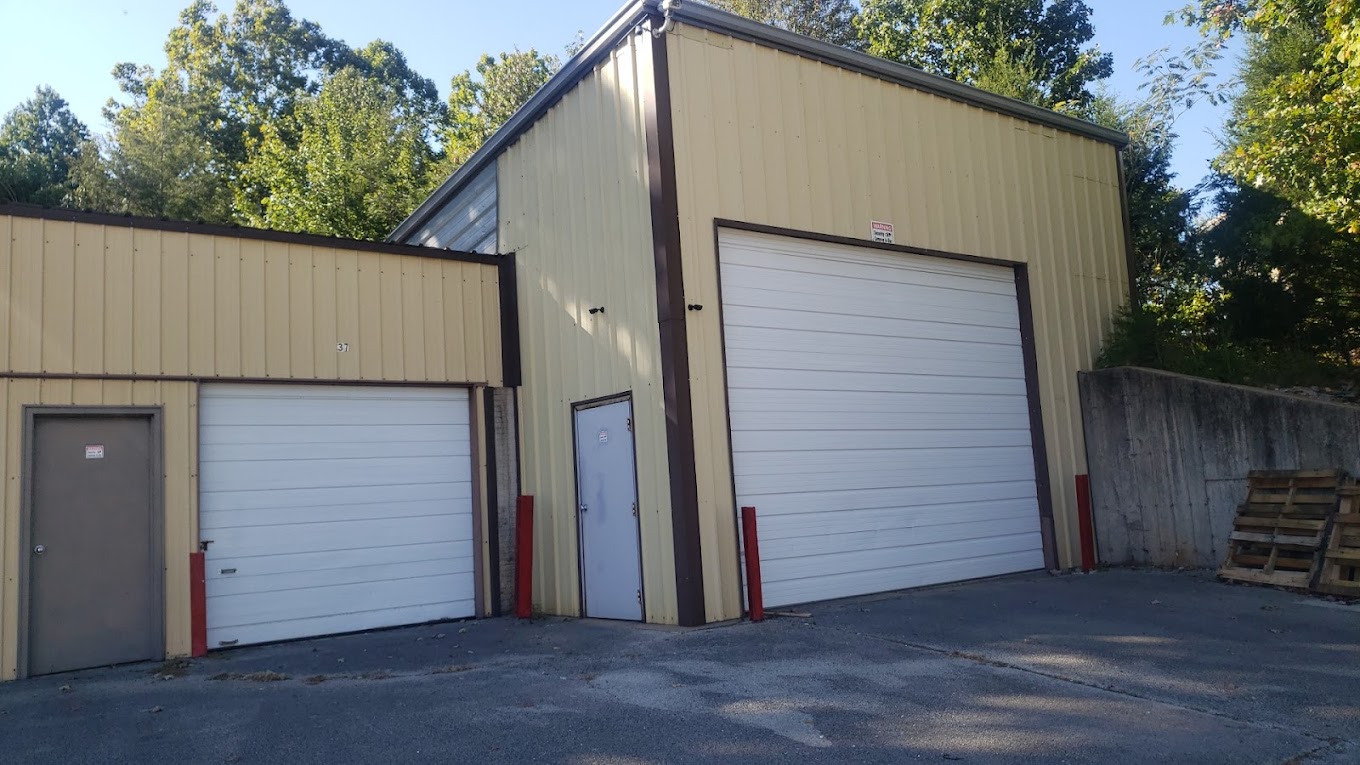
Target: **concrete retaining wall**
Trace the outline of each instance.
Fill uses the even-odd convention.
[[[1215,567],[1222,563],[1235,510],[1245,497],[1247,472],[1254,469],[1343,469],[1360,476],[1360,406],[1331,403],[1140,368],[1117,368],[1079,374],[1098,557],[1102,564]]]

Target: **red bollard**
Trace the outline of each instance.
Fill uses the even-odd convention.
[[[516,547],[515,614],[518,618],[532,618],[532,566],[533,544],[533,518],[534,498],[530,496],[519,496],[517,500],[515,541]]]
[[[200,657],[207,655],[206,596],[205,565],[205,553],[201,552],[190,553],[191,656]]]
[[[1083,572],[1089,572],[1095,568],[1096,558],[1094,545],[1093,519],[1089,483],[1089,476],[1085,474],[1079,474],[1075,476],[1080,540],[1081,567]]]
[[[756,520],[756,507],[741,507],[741,513],[748,599],[748,608],[751,621],[758,622],[764,619],[763,602]]]

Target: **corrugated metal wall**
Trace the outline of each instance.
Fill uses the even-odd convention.
[[[493,265],[250,239],[0,215],[0,371],[55,374],[269,378],[323,380],[453,381],[501,384],[498,273]],[[348,351],[338,352],[337,343],[348,343]]]
[[[578,614],[579,594],[572,403],[628,391],[633,392],[646,616],[650,622],[676,622],[673,549],[654,268],[638,48],[631,36],[498,159],[501,249],[516,252],[525,378],[520,400],[523,493],[536,496],[534,581],[535,605],[551,613]],[[589,314],[591,307],[606,307],[604,313]]]
[[[1114,310],[1126,300],[1127,284],[1115,147],[690,26],[680,25],[666,36],[670,65],[686,302],[719,305],[713,220],[721,218],[868,240],[871,219],[894,223],[897,243],[1029,263],[1041,389],[1059,552],[1063,565],[1071,566],[1078,553],[1073,475],[1086,471],[1075,372],[1091,367]],[[732,503],[720,319],[716,310],[688,315],[707,613],[710,620],[740,616],[735,515]]]
[[[0,493],[0,574],[4,577],[0,590],[0,680],[13,679],[17,673],[20,553],[19,548],[23,421],[22,412],[24,405],[163,406],[165,557],[166,649],[168,655],[187,655],[190,651],[189,554],[197,550],[197,384],[188,382],[12,379],[0,376],[0,467],[5,483]]]
[[[496,255],[498,246],[497,178],[495,164],[491,164],[455,195],[416,232],[404,241],[411,244]]]

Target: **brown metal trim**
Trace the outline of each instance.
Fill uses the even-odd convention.
[[[50,208],[18,203],[0,204],[0,215],[127,228],[229,237],[350,250],[415,256],[489,265],[500,265],[500,256],[440,249],[431,247],[287,232],[220,224],[213,224],[60,208]]]
[[[1028,268],[1027,264],[1011,264],[1014,269],[1030,425],[1032,446],[1045,566],[1049,571],[1059,568],[1054,522],[1054,512],[1039,383],[1035,335]]]
[[[430,387],[471,388],[488,385],[485,381],[454,382],[438,381],[350,379],[272,378],[220,377],[162,375],[27,372],[0,371],[0,378],[17,379],[136,381],[169,382],[259,384],[356,386],[369,387]]]
[[[736,577],[740,600],[745,592],[744,570],[740,564],[744,551],[743,546],[742,527],[739,521],[741,511],[737,496],[735,481],[735,457],[732,442],[731,401],[728,374],[724,295],[722,280],[720,236],[723,223],[715,218],[713,228],[713,252],[715,267],[717,307],[723,380],[724,408],[729,464],[729,474],[733,511],[732,520],[734,527],[734,542],[738,563]]]
[[[470,435],[471,489],[473,503],[472,522],[472,530],[474,573],[474,615],[478,618],[488,615],[483,591],[485,582],[485,573],[486,557],[483,552],[484,528],[483,514],[488,509],[483,492],[481,449],[484,424],[480,422],[477,389],[469,392],[468,400],[469,426]]]
[[[945,259],[1005,267],[1009,268],[1016,265],[1016,261],[998,259],[906,245],[890,244],[864,239],[825,234],[811,231],[791,229],[726,219],[714,219],[717,227],[826,243],[881,250],[891,252],[921,255]]]
[[[646,26],[640,36],[645,51],[639,63],[648,70],[642,74],[643,105],[646,136],[648,176],[655,267],[664,406],[667,428],[667,449],[670,484],[676,582],[677,618],[681,626],[697,626],[706,622],[697,484],[695,444],[682,264],[671,103],[666,38],[656,39]]]
[[[166,605],[164,574],[166,557],[165,542],[164,458],[163,407],[157,406],[23,405],[22,410],[21,470],[19,542],[18,611],[16,665],[16,679],[28,678],[28,646],[30,639],[30,591],[28,585],[31,575],[31,545],[34,438],[37,417],[114,417],[145,418],[149,419],[151,443],[149,464],[152,501],[151,545],[159,558],[159,565],[152,565],[152,579],[148,584],[161,606],[156,611],[157,624],[153,625],[158,640],[160,657],[165,657]]]
[[[516,261],[515,253],[504,255],[500,263],[498,276],[503,386],[508,387],[516,387],[522,384],[521,338],[518,301]]]
[[[1130,310],[1137,308],[1140,303],[1138,289],[1135,278],[1137,271],[1128,194],[1128,186],[1124,151],[1119,149],[1116,153],[1116,160],[1119,189],[1126,267],[1127,272],[1129,305]]]
[[[500,521],[500,500],[497,473],[498,466],[496,452],[497,447],[493,391],[489,388],[483,388],[483,398],[482,407],[484,411],[486,454],[486,492],[488,499],[488,522],[485,530],[489,563],[491,601],[490,606],[490,615],[494,617],[502,616],[501,599]]]

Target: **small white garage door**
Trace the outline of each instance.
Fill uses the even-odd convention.
[[[722,296],[737,505],[757,507],[765,603],[778,606],[1042,568],[1043,556],[1014,273],[1011,268],[724,230],[720,236]]]
[[[205,384],[200,396],[200,538],[205,541],[208,646],[214,648],[470,616],[475,614],[469,404],[466,390],[395,387]]]

